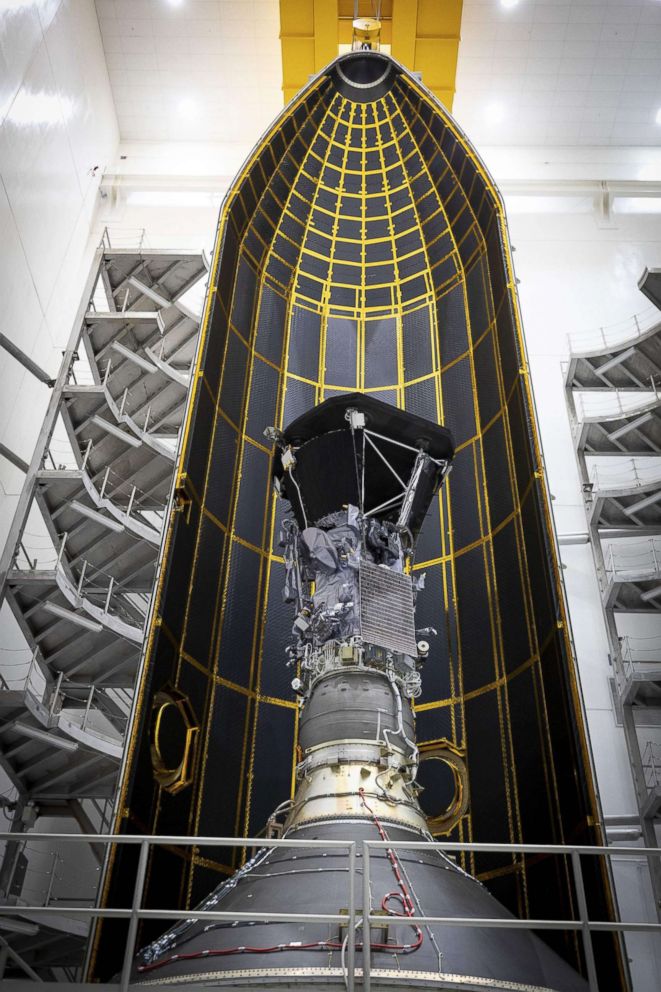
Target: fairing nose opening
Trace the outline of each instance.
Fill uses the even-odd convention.
[[[350,100],[361,103],[369,102],[382,98],[391,88],[396,75],[396,64],[389,58],[379,53],[362,51],[349,54],[335,62],[330,74],[336,88],[341,95]]]

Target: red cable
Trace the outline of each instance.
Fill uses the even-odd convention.
[[[387,893],[382,900],[381,906],[383,910],[394,916],[410,917],[415,915],[415,907],[402,877],[398,861],[392,849],[386,847],[386,853],[389,860],[400,891]],[[387,843],[388,838],[378,818],[364,798],[364,788],[359,788],[358,792],[362,805],[370,814],[382,840]],[[417,924],[412,924],[417,940],[411,945],[399,945],[396,949],[405,949],[409,952],[416,951],[423,943],[423,934]],[[404,908],[404,913],[398,913],[388,908],[388,903],[391,898],[399,898]],[[395,945],[384,945],[389,948]]]
[[[300,943],[275,945],[266,947],[241,946],[223,949],[209,949],[187,953],[171,955],[161,960],[136,967],[139,973],[151,971],[172,963],[209,957],[214,957],[248,953],[263,954],[276,953],[282,951],[294,951],[320,949],[342,949],[342,943],[328,940],[304,944]],[[402,877],[399,865],[392,849],[387,848],[386,852],[399,887],[399,891],[388,892],[382,899],[381,908],[391,916],[405,918],[415,915],[415,908]],[[386,950],[392,952],[412,953],[422,945],[423,935],[417,924],[411,924],[416,935],[415,943],[398,945],[379,943],[370,943],[371,950]],[[382,840],[387,842],[388,838],[379,820],[364,798],[364,789],[359,788],[358,792],[362,805],[370,814]],[[399,899],[405,912],[399,913],[387,907],[388,902],[395,898]],[[355,948],[362,951],[363,943],[357,943]]]
[[[214,957],[245,953],[273,953],[286,950],[307,950],[322,947],[336,946],[339,950],[342,946],[338,943],[320,941],[315,943],[290,945],[285,944],[266,947],[260,947],[242,946],[224,949],[211,949],[195,952],[172,955],[162,960],[143,965],[139,965],[137,969],[140,973],[150,971],[161,967],[167,964],[206,957]]]

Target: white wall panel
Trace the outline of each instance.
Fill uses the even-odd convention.
[[[116,153],[118,130],[96,13],[93,0],[35,0],[31,3],[0,3],[0,330],[45,370],[55,376],[77,310],[96,238],[90,237],[101,175]],[[51,392],[4,351],[0,349],[0,441],[25,460],[29,462]],[[21,637],[5,606],[0,619],[0,671],[11,681],[27,663],[20,647]],[[0,545],[4,541],[25,476],[0,456]],[[0,792],[6,792],[6,783],[0,782]]]
[[[91,220],[96,207],[100,177],[108,161],[113,157],[119,136],[93,0],[35,0],[31,3],[0,4],[0,230],[2,234],[2,260],[0,266],[0,329],[50,374],[58,369],[61,349],[68,337],[91,254],[89,241]],[[0,440],[28,460],[49,396],[47,387],[38,383],[2,351],[0,357]],[[15,502],[18,481],[15,470],[0,458],[0,539],[4,534]]]

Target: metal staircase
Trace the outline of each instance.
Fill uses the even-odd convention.
[[[627,324],[601,330],[593,342],[577,346],[575,339],[566,374],[566,395],[584,497],[590,538],[601,591],[613,667],[612,686],[617,714],[623,725],[639,811],[642,837],[647,847],[656,845],[656,827],[661,824],[661,746],[658,740],[645,740],[644,724],[658,724],[661,711],[661,270],[645,270],[638,286],[654,305]],[[656,906],[661,918],[661,870],[656,859],[649,860]],[[647,617],[640,636],[631,634],[633,614]]]
[[[16,792],[16,807],[83,818],[87,833],[94,818],[81,813],[81,803],[103,803],[114,796],[167,512],[172,490],[179,438],[196,351],[207,266],[202,254],[110,248],[107,239],[100,247],[51,398],[0,565],[0,595],[24,638],[25,650],[9,667],[3,667],[0,650],[0,763]],[[16,873],[22,842],[6,844],[0,884],[20,904]],[[13,830],[23,832],[20,816],[15,816]],[[108,829],[101,816],[98,829]]]

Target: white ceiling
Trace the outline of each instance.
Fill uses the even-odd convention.
[[[661,145],[661,126],[654,121],[661,106],[661,0],[521,0],[509,9],[498,0],[464,0],[454,114],[477,145]]]
[[[661,145],[661,125],[654,120],[661,107],[661,0],[521,0],[508,7],[499,0],[464,0],[454,114],[477,145]],[[95,0],[123,140],[254,142],[282,107],[278,0]]]
[[[95,0],[121,134],[125,140],[254,142],[282,107],[282,78],[279,32],[279,0],[131,0]]]

